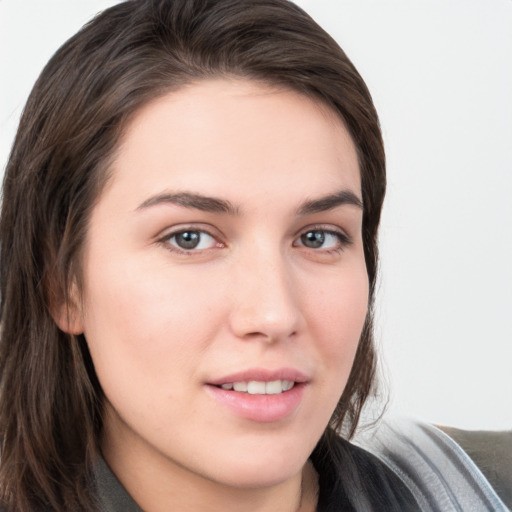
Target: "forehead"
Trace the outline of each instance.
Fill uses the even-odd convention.
[[[323,103],[293,91],[241,79],[218,79],[190,85],[157,98],[138,111],[126,128],[112,168],[114,183],[139,182],[138,191],[149,194],[158,192],[158,188],[169,187],[223,195],[230,192],[225,186],[235,183],[249,193],[257,190],[275,192],[277,186],[286,191],[293,184],[302,183],[306,196],[308,187],[318,190],[320,194],[340,186],[347,187],[360,194],[360,180],[357,153],[352,140],[340,117]]]

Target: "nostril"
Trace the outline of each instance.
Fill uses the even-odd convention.
[[[243,337],[244,339],[257,341],[259,339],[268,343],[273,343],[283,339],[288,339],[296,336],[297,332],[295,330],[288,334],[284,332],[280,332],[276,331],[272,332],[269,329],[269,333],[258,331],[246,333]]]

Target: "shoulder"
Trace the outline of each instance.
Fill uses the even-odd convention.
[[[438,427],[458,444],[467,454],[477,466],[507,506],[512,509],[512,430],[506,431],[473,431],[457,429],[452,427]]]
[[[398,475],[411,491],[420,505],[421,509],[426,511],[447,510],[482,511],[507,511],[506,507],[502,500],[474,462],[454,440],[439,429],[433,426],[406,419],[394,419],[380,423],[378,427],[358,437],[356,441],[363,447],[374,454]]]

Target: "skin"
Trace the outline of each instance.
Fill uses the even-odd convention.
[[[368,284],[361,235],[362,209],[356,204],[339,204],[324,211],[302,211],[306,202],[345,191],[361,200],[359,168],[354,145],[341,120],[325,106],[297,93],[243,80],[218,79],[194,84],[159,98],[140,110],[129,125],[113,163],[112,176],[93,210],[84,253],[84,287],[69,316],[61,315],[60,326],[69,332],[84,333],[107,401],[102,449],[106,461],[142,509],[153,512],[173,510],[232,511],[290,511],[314,509],[315,474],[306,461],[327,425],[348,378],[367,310]],[[208,382],[249,368],[277,369],[283,367],[297,369],[307,377],[298,407],[279,421],[261,422],[241,417],[213,397]],[[213,212],[154,198],[184,192],[228,200],[234,212]],[[202,237],[198,248],[183,251],[174,233],[192,229]],[[301,235],[322,230],[325,239],[319,247],[308,246]]]

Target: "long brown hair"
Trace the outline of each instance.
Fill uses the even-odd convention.
[[[236,76],[289,88],[325,103],[340,116],[353,138],[358,152],[364,208],[363,225],[364,250],[370,285],[370,307],[352,370],[328,430],[344,428],[352,436],[364,403],[372,389],[375,371],[375,357],[372,336],[372,308],[377,266],[377,231],[385,188],[385,160],[378,118],[365,83],[339,46],[302,10],[287,0],[132,0],[116,5],[96,17],[57,51],[35,84],[24,111],[5,173],[0,230],[1,301],[0,382],[0,499],[12,510],[31,512],[35,510],[76,511],[93,509],[92,469],[102,425],[102,394],[84,337],[63,334],[52,319],[52,308],[67,301],[70,281],[81,283],[80,258],[90,212],[109,176],[109,164],[127,122],[147,101],[192,82],[220,76]]]

